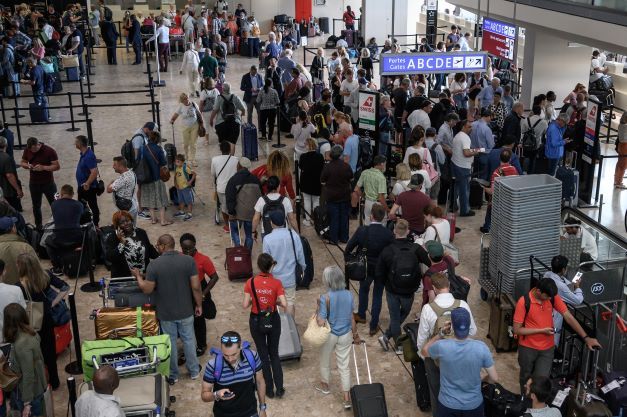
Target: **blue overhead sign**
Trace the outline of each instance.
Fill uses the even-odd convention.
[[[487,52],[471,52],[451,51],[453,52],[437,53],[432,52],[422,53],[392,54],[380,54],[380,75],[401,75],[405,74],[467,72],[485,71],[487,67]]]

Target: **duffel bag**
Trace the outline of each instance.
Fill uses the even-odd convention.
[[[170,359],[171,351],[170,336],[166,334],[161,335],[141,338],[126,338],[114,340],[105,340],[83,341],[81,346],[82,358],[82,365],[84,376],[84,381],[88,382],[92,380],[95,369],[93,361],[94,357],[98,364],[102,364],[101,359],[102,355],[121,352],[131,349],[147,347],[149,352],[149,360],[153,361],[153,347],[157,348],[157,355],[158,359],[156,372],[166,377],[169,376]]]
[[[499,384],[498,383],[494,384],[484,383],[482,386],[482,392],[484,400],[484,413],[486,417],[517,417],[522,416],[525,410],[531,405],[529,400],[521,397],[522,396],[509,391]]]
[[[94,323],[96,339],[114,339],[126,337],[138,337],[155,336],[159,334],[159,324],[156,315],[155,309],[150,307],[106,307],[96,310],[95,315]]]
[[[63,68],[74,68],[79,67],[79,60],[77,55],[61,55],[62,63]]]

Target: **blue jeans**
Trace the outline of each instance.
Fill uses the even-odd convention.
[[[231,237],[235,246],[241,246],[241,243],[239,231],[239,224],[243,225],[245,236],[245,241],[244,246],[252,250],[253,240],[252,221],[230,220],[229,223]]]
[[[487,208],[483,227],[489,231],[491,226],[491,218],[492,204],[490,203]]]
[[[40,394],[39,396],[34,397],[32,401],[30,402],[31,406],[31,415],[36,416],[44,416],[44,395]],[[21,398],[21,394],[18,388],[9,394],[7,393],[4,394],[8,397],[10,394],[11,405],[13,410],[17,410],[22,411],[24,407],[24,403]],[[9,398],[5,398],[5,405],[8,399]]]
[[[548,175],[555,176],[559,161],[559,157],[558,159],[548,159]]]
[[[454,164],[452,164],[454,179],[455,177],[455,193],[459,200],[460,214],[467,214],[469,211],[469,196],[470,188],[469,186],[470,182],[471,170],[466,168],[459,167]]]
[[[142,46],[141,42],[133,42],[133,48],[135,55],[135,62],[136,64],[140,64],[142,60]]]
[[[388,338],[396,338],[401,335],[401,326],[410,313],[411,311],[414,299],[414,294],[408,295],[393,294],[386,290],[386,298],[389,310],[390,322],[389,326],[385,333]]]
[[[376,330],[378,326],[380,313],[382,305],[382,297],[384,288],[384,284],[375,280],[373,276],[368,276],[365,280],[360,282],[359,289],[359,297],[358,316],[365,319],[368,306],[370,287],[374,282],[371,311],[370,330]]]
[[[437,74],[435,74],[435,78],[436,82],[435,81],[434,89],[439,91],[444,84],[445,83],[446,75],[447,74],[441,73]]]
[[[329,223],[329,238],[331,242],[336,243],[339,241],[343,242],[347,242],[349,237],[349,224],[350,202],[346,201],[347,202],[327,202],[327,208]]]
[[[380,132],[379,137],[379,155],[387,156],[388,145],[390,141],[391,132]]]
[[[184,319],[171,321],[161,321],[161,328],[164,333],[170,336],[171,345],[170,368],[170,379],[177,379],[179,374],[178,365],[177,338],[180,337],[183,343],[184,350],[186,361],[186,367],[192,376],[199,374],[199,362],[196,356],[196,343],[194,331],[194,316],[192,315]]]
[[[484,406],[483,402],[479,407],[471,410],[459,410],[451,409],[441,404],[442,403],[438,400],[436,412],[433,417],[484,417]]]

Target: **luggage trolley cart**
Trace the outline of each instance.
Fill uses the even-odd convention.
[[[101,355],[99,362],[96,356],[92,356],[93,365],[96,370],[103,365],[110,365],[115,368],[120,377],[120,384],[116,392],[120,399],[120,405],[127,417],[152,417],[161,416],[174,417],[176,412],[169,408],[177,399],[169,394],[169,385],[165,376],[156,373],[160,360],[157,354],[157,347],[153,346],[152,360],[150,360],[149,347],[144,346],[119,352]],[[93,382],[81,384],[80,393],[93,389]]]

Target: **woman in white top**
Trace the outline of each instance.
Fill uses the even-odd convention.
[[[408,163],[411,173],[411,175],[418,174],[422,175],[424,179],[423,186],[423,192],[429,197],[429,192],[432,185],[429,175],[425,169],[423,169],[422,159],[419,153],[412,153],[409,158]]]
[[[463,73],[457,73],[454,77],[454,81],[450,84],[449,89],[456,106],[459,108],[466,108],[468,99],[467,94],[467,88],[466,75]]]
[[[199,76],[198,67],[200,61],[198,53],[194,49],[192,42],[186,44],[186,51],[184,54],[180,69],[180,74],[185,74],[187,80],[189,92],[190,96],[196,95],[197,98],[199,96],[198,87]]]
[[[443,244],[450,244],[450,222],[444,218],[444,211],[440,206],[432,205],[425,208],[423,212],[425,217],[425,222],[427,226],[424,233],[416,239],[416,243],[423,244],[431,240],[437,241]]]
[[[409,146],[406,151],[403,161],[406,164],[408,164],[410,155],[415,154],[420,154],[421,160],[425,160],[432,166],[434,166],[431,157],[430,152],[424,147],[425,137],[425,131],[423,127],[418,125],[412,129],[409,140]]]
[[[196,20],[194,17],[194,11],[191,9],[189,9],[187,14],[182,17],[182,26],[184,31],[185,37],[185,41],[186,43],[190,42],[194,43],[194,27],[196,24]]]
[[[198,107],[189,98],[187,94],[181,93],[179,100],[180,104],[176,112],[172,116],[169,122],[173,125],[180,115],[182,122],[182,132],[185,158],[194,166],[198,166],[195,161],[196,149],[196,142],[198,135],[199,123],[202,123],[202,117],[198,121],[199,111]]]
[[[295,161],[299,160],[301,155],[307,150],[306,143],[307,139],[311,137],[316,132],[316,128],[309,120],[309,116],[305,111],[301,110],[299,113],[298,121],[293,125],[291,129],[291,133],[294,137],[295,142],[294,151],[294,157]]]
[[[203,124],[206,128],[205,145],[209,145],[209,131],[206,127],[210,125],[210,118],[216,99],[220,94],[219,90],[215,88],[215,83],[212,77],[208,77],[201,83],[200,102],[199,108],[202,116]]]
[[[395,177],[396,181],[392,189],[390,196],[391,200],[395,201],[398,196],[403,192],[409,190],[408,185],[411,178],[411,172],[408,165],[404,163],[399,163],[396,167],[396,173]]]

